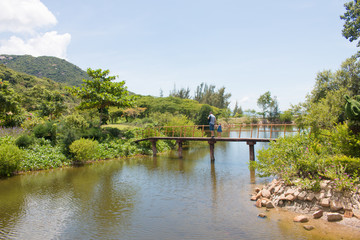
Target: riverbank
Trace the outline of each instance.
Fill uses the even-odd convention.
[[[314,226],[305,224],[311,220],[316,220],[330,222],[334,222],[352,228],[360,233],[360,188],[358,187],[356,191],[339,192],[334,189],[331,181],[327,180],[320,181],[320,192],[315,192],[308,190],[304,190],[299,187],[286,185],[284,181],[274,179],[272,182],[260,188],[256,188],[250,200],[255,201],[255,206],[259,208],[265,208],[268,210],[274,208],[281,208],[301,215],[294,216],[293,222],[302,222],[307,230],[311,230]],[[260,216],[262,217],[266,217],[266,212]]]

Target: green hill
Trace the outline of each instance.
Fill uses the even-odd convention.
[[[53,98],[57,96],[62,101],[58,103],[62,103],[68,109],[73,107],[79,102],[74,97],[67,92],[65,88],[65,84],[56,82],[48,78],[42,79],[28,74],[16,72],[15,70],[9,68],[4,65],[0,64],[0,81],[5,81],[9,82],[10,86],[15,92],[15,94],[19,96],[20,102],[21,107],[28,111],[37,111],[42,109],[45,105],[49,105]]]
[[[0,63],[18,72],[26,73],[32,75],[36,76],[40,78],[48,78],[55,81],[60,83],[64,83],[71,86],[80,86],[82,82],[82,79],[88,79],[87,73],[75,65],[66,61],[66,60],[54,57],[43,56],[39,57],[35,57],[28,55],[0,55]]]

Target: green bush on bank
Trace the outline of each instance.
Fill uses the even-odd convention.
[[[80,139],[73,142],[69,147],[71,153],[73,154],[73,158],[75,162],[83,163],[87,161],[87,160],[91,160],[96,159],[96,158],[98,154],[98,145],[99,143],[95,140],[80,138]]]
[[[277,176],[282,178],[290,184],[296,179],[302,179],[298,184],[305,188],[310,188],[317,191],[320,179],[329,179],[339,183],[334,187],[339,190],[348,190],[353,188],[355,183],[359,181],[358,174],[360,171],[360,162],[358,144],[359,143],[358,136],[353,135],[345,123],[337,126],[333,131],[324,131],[317,135],[301,134],[294,136],[284,138],[280,138],[275,142],[271,142],[268,149],[263,149],[258,151],[258,161],[251,164],[257,169],[259,176]]]
[[[16,146],[17,145],[9,144],[0,144],[0,176],[9,176],[13,174],[18,168],[21,160],[23,156],[23,151]]]

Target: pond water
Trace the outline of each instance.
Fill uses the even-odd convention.
[[[249,157],[248,144],[233,142],[229,143],[219,142],[215,146],[215,163],[211,164],[208,144],[192,146],[183,150],[183,159],[178,159],[176,151],[154,157],[139,157],[103,161],[76,168],[69,168],[35,172],[0,180],[0,239],[329,239],[329,235],[317,229],[310,232],[305,231],[300,224],[293,223],[291,218],[281,214],[278,210],[271,210],[265,220],[256,216],[265,209],[257,209],[249,199],[251,194],[256,186],[264,184],[272,179],[257,178],[248,167]],[[255,149],[266,147],[267,143],[257,143]]]

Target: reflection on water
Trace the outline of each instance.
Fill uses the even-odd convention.
[[[271,217],[260,220],[257,216],[261,210],[255,208],[249,198],[255,186],[263,184],[272,179],[260,179],[255,177],[255,172],[248,169],[248,146],[244,143],[229,143],[217,142],[215,148],[215,164],[211,163],[209,157],[209,146],[205,144],[184,149],[183,158],[178,160],[176,151],[154,157],[140,157],[121,160],[104,161],[81,167],[31,173],[6,179],[0,180],[0,238],[19,239],[312,239],[317,230],[305,232],[300,225],[295,225],[290,221],[280,221],[274,209]],[[254,148],[259,149],[262,144],[257,144]]]

